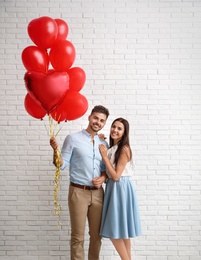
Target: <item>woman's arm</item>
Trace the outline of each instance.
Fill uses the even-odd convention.
[[[103,145],[101,144],[99,147],[100,152],[105,164],[107,169],[114,181],[116,181],[121,177],[122,173],[124,170],[126,165],[130,159],[130,151],[128,147],[126,146],[123,147],[122,151],[118,160],[118,162],[115,168],[114,168],[110,162],[110,161],[107,155],[107,148]]]

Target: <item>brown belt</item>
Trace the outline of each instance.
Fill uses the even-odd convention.
[[[71,186],[86,190],[96,190],[99,189],[93,186],[89,186],[81,185],[74,183],[70,182],[70,184]]]

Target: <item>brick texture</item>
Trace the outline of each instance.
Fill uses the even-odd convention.
[[[76,59],[73,66],[80,66],[85,70],[87,77],[85,85],[81,92],[89,101],[89,111],[81,118],[58,125],[57,129],[61,128],[58,137],[60,146],[66,135],[86,127],[88,114],[94,105],[102,104],[109,108],[110,116],[103,132],[107,137],[112,120],[121,115],[129,120],[131,129],[130,136],[135,166],[133,178],[140,206],[143,236],[132,240],[132,258],[139,260],[201,260],[201,254],[201,126],[201,2],[197,0],[110,0],[59,0],[55,1],[49,0],[1,0],[0,5],[0,58],[0,143],[0,178],[0,260],[69,260],[69,247],[70,229],[67,202],[68,184],[69,180],[67,171],[61,172],[61,189],[59,193],[59,199],[63,209],[61,217],[61,228],[57,229],[57,219],[53,212],[53,178],[55,170],[52,164],[52,151],[49,145],[48,124],[47,116],[43,121],[31,117],[24,108],[24,98],[27,92],[23,80],[26,70],[22,64],[21,55],[23,48],[33,44],[27,34],[27,25],[32,19],[44,16],[64,19],[70,28],[68,38],[76,47]],[[109,240],[104,238],[101,253],[101,260],[118,260],[118,256]],[[86,229],[86,257],[88,244],[87,227]]]

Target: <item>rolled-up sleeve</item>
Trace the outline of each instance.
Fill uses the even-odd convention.
[[[102,159],[100,167],[101,172],[106,172],[106,166],[103,160],[104,159]],[[101,140],[102,142],[107,148],[108,150],[109,146],[108,143],[104,140]]]

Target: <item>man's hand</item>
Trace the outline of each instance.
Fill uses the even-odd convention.
[[[102,185],[105,180],[105,177],[103,176],[99,176],[101,177],[94,177],[96,178],[92,179],[92,182],[94,186],[95,187],[99,189]]]
[[[59,154],[60,166],[64,165],[63,164],[63,160],[62,157],[60,153],[59,147],[55,137],[51,137],[50,140],[50,145],[53,149],[54,150],[53,155],[53,163],[56,167],[57,165],[58,154]]]
[[[50,140],[50,146],[54,149],[52,150],[56,150],[58,146],[58,144],[55,137],[51,137]]]

